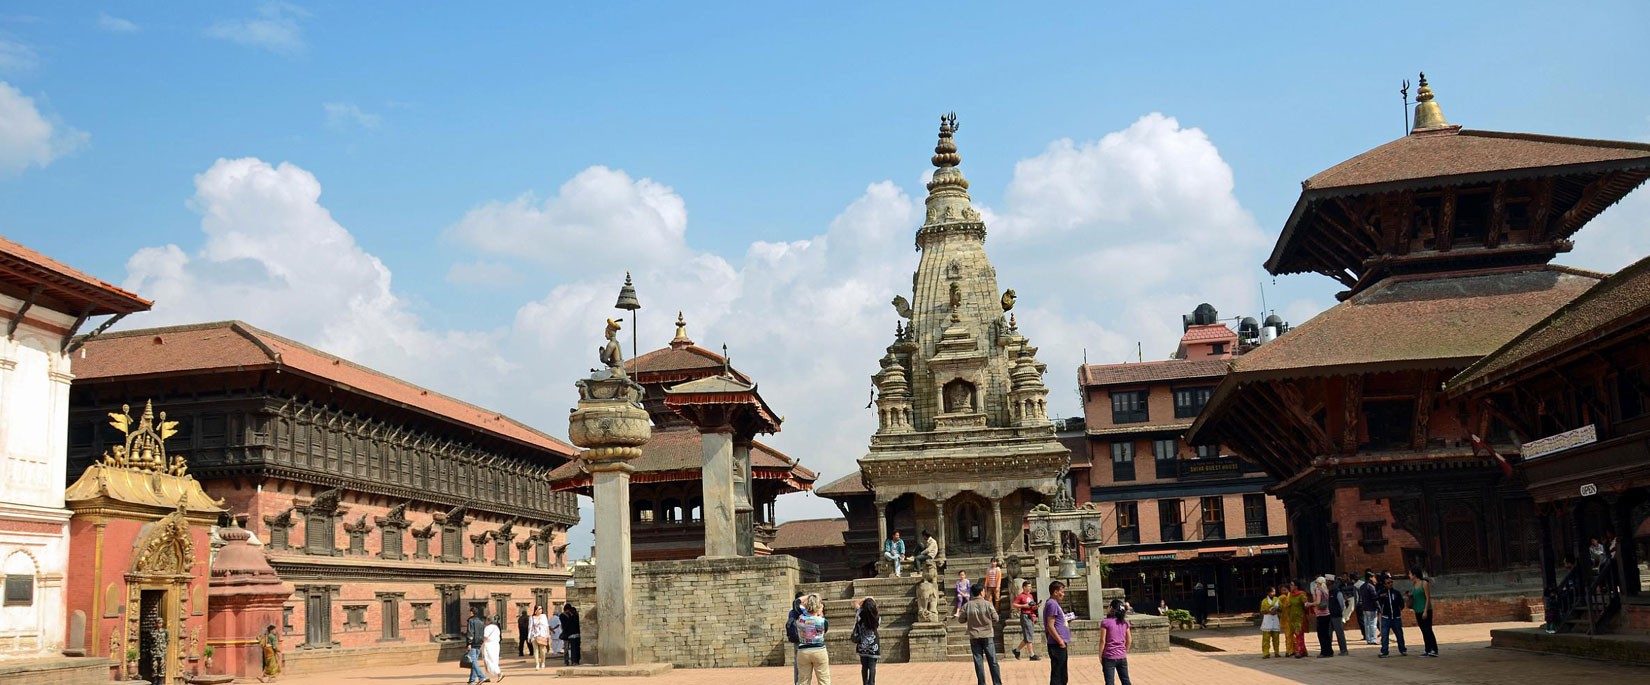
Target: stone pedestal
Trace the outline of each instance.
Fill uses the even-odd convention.
[[[641,456],[641,446],[651,438],[651,424],[648,414],[640,405],[643,388],[628,378],[616,365],[577,383],[581,398],[576,409],[569,417],[569,437],[574,444],[587,449],[581,456],[592,476],[595,505],[596,569],[598,581],[595,616],[599,628],[595,648],[597,661],[604,666],[632,665],[631,586],[631,553],[629,537],[629,484],[632,468],[626,462]]]
[[[753,556],[755,552],[755,512],[752,488],[751,455],[751,447],[750,440],[736,440],[733,449],[734,501],[736,536],[736,553],[741,556]]]
[[[1086,576],[1088,619],[1097,621],[1104,618],[1109,600],[1104,593],[1102,576],[1103,558],[1099,550],[1099,544],[1091,545],[1085,544]]]
[[[947,629],[943,623],[926,623],[920,622],[912,625],[908,637],[909,661],[914,662],[937,662],[946,660]]]

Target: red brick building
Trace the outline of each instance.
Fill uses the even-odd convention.
[[[1440,593],[1539,592],[1540,535],[1534,506],[1521,478],[1505,476],[1497,461],[1473,449],[1474,414],[1466,401],[1439,391],[1444,382],[1592,287],[1602,275],[1548,264],[1554,256],[1570,249],[1569,236],[1650,176],[1650,145],[1465,129],[1447,123],[1423,78],[1413,132],[1308,178],[1266,266],[1272,274],[1322,273],[1345,285],[1340,304],[1237,360],[1188,434],[1194,444],[1227,444],[1279,481],[1272,490],[1285,504],[1297,575],[1334,570],[1420,566],[1441,577]],[[1528,614],[1513,598],[1508,615]],[[1492,437],[1505,427],[1489,426]]]
[[[1259,337],[1240,343],[1239,335],[1217,319],[1213,308],[1205,304],[1189,319],[1173,359],[1151,362],[1081,366],[1077,378],[1084,400],[1085,439],[1075,448],[1072,463],[1079,498],[1093,501],[1105,517],[1103,552],[1113,568],[1108,580],[1144,607],[1164,599],[1177,608],[1191,608],[1196,584],[1215,585],[1218,610],[1247,611],[1264,595],[1264,586],[1277,584],[1288,568],[1283,504],[1263,491],[1274,481],[1258,468],[1222,451],[1219,445],[1193,447],[1185,442],[1184,435],[1239,352],[1254,346]]]
[[[517,617],[533,605],[549,606],[566,596],[565,530],[578,520],[572,495],[551,492],[546,475],[575,455],[573,447],[511,419],[416,386],[238,321],[119,332],[88,338],[78,361],[69,426],[69,477],[76,478],[120,437],[105,426],[106,413],[149,398],[178,425],[168,449],[187,458],[189,469],[229,513],[243,515],[281,579],[296,587],[279,623],[288,643],[287,664],[292,672],[436,658],[438,653],[453,658],[469,607],[484,607],[490,616],[501,616],[513,649]]]

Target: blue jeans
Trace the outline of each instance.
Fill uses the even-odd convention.
[[[1106,685],[1114,685],[1114,675],[1120,679],[1122,685],[1131,685],[1126,659],[1110,659],[1102,658],[1103,673]]]
[[[1378,641],[1379,627],[1379,611],[1362,611],[1362,618],[1365,636],[1365,642],[1369,644],[1374,644]]]
[[[1381,655],[1389,655],[1389,634],[1395,634],[1399,654],[1408,654],[1404,642],[1403,628],[1401,618],[1381,618]]]
[[[481,661],[480,648],[472,645],[468,649],[468,655],[471,664],[470,669],[470,673],[467,682],[476,683],[485,682],[488,678],[483,671]]]
[[[989,663],[989,668],[993,685],[1002,685],[1000,673],[993,638],[970,638],[970,645],[977,685],[985,685],[985,671],[981,661]]]
[[[902,560],[900,555],[891,551],[884,552],[884,557],[892,562],[894,575],[899,577],[902,573]]]

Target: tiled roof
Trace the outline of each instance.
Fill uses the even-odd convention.
[[[651,376],[664,376],[683,379],[689,379],[714,374],[724,368],[725,358],[712,351],[693,345],[667,347],[651,351],[624,362],[624,369],[643,383],[656,382]],[[750,381],[745,375],[733,369],[732,374],[741,380]]]
[[[666,430],[656,430],[649,441],[642,448],[644,454],[628,463],[637,473],[632,480],[642,480],[641,474],[680,474],[679,478],[670,477],[646,479],[655,482],[662,480],[696,479],[703,463],[700,434],[693,428],[675,428]],[[776,478],[781,473],[805,486],[814,482],[818,476],[783,453],[758,441],[753,441],[751,452],[753,478]],[[560,489],[588,486],[588,474],[579,460],[574,460],[560,466],[549,474],[549,479]]]
[[[848,474],[831,482],[824,486],[815,488],[815,494],[824,497],[850,496],[871,494],[870,490],[864,486],[861,471],[856,469]]]
[[[473,429],[567,457],[577,454],[575,447],[500,414],[428,390],[235,320],[182,326],[122,331],[86,339],[83,358],[75,359],[75,374],[78,381],[172,374],[181,375],[230,370],[273,369],[304,374],[381,401],[402,406]]]
[[[134,294],[75,269],[22,245],[0,236],[0,281],[11,283],[27,291],[40,287],[42,296],[51,300],[55,309],[73,315],[86,311],[93,316],[130,313],[149,310],[152,303]]]
[[[1071,466],[1079,468],[1092,466],[1092,462],[1087,438],[1083,434],[1058,438],[1059,442],[1071,452]]]
[[[1395,369],[1458,367],[1487,354],[1592,286],[1599,279],[1557,266],[1518,271],[1456,277],[1390,278],[1322,313],[1276,339],[1238,358],[1222,388],[1262,377],[1293,377],[1337,374],[1360,368],[1385,366]]]
[[[1545,173],[1554,173],[1553,168],[1606,162],[1642,160],[1650,164],[1650,144],[1464,129],[1446,129],[1407,135],[1372,149],[1325,170],[1302,183],[1305,191],[1419,181],[1441,186],[1444,179],[1475,174],[1541,169]]]
[[[1642,323],[1650,318],[1650,258],[1645,258],[1598,282],[1584,293],[1526,330],[1497,350],[1468,367],[1447,383],[1446,390],[1452,393],[1462,393],[1500,382],[1555,356],[1564,354],[1589,341],[1607,337],[1627,326]]]
[[[1224,324],[1218,323],[1203,325],[1193,325],[1187,328],[1180,341],[1181,345],[1232,340],[1237,339],[1237,334]]]
[[[1227,372],[1231,359],[1206,359],[1202,360],[1177,360],[1101,365],[1084,365],[1079,368],[1079,382],[1081,386],[1090,387],[1142,384],[1174,380],[1204,378],[1219,378]]]
[[[848,523],[843,517],[829,519],[810,519],[790,521],[779,525],[773,541],[769,546],[775,551],[791,549],[839,546],[846,545],[842,535],[848,530]]]

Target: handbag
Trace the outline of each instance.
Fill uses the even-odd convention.
[[[462,669],[468,669],[472,667],[473,663],[469,652],[467,649],[461,656],[458,663]]]

